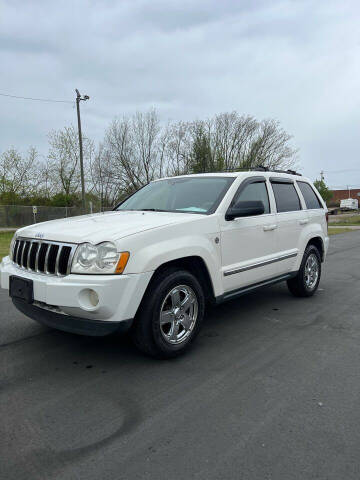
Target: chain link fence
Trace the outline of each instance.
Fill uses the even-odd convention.
[[[16,228],[25,226],[36,223],[57,219],[81,215],[82,212],[80,207],[59,207],[39,206],[35,207],[31,206],[15,205],[0,205],[0,228]],[[106,211],[112,210],[112,207],[106,207],[101,210]]]

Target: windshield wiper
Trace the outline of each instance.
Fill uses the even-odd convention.
[[[162,212],[167,212],[167,210],[158,209],[152,208],[144,208],[142,209],[138,209],[138,211],[147,211]]]
[[[146,211],[163,212],[168,212],[168,210],[164,210],[152,208],[146,208],[136,209],[132,208],[128,209],[124,209],[118,208],[117,211]]]

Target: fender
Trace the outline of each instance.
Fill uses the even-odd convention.
[[[303,230],[299,239],[299,250],[297,258],[293,268],[294,271],[299,269],[301,264],[306,247],[310,240],[317,237],[321,239],[323,246],[324,252],[325,254],[325,238],[324,233],[319,223],[311,223]]]
[[[130,245],[124,240],[119,242],[118,248],[130,251],[130,258],[125,273],[131,274],[154,271],[164,263],[186,257],[197,256],[203,260],[208,270],[213,286],[215,296],[223,294],[223,289],[221,273],[221,253],[220,244],[215,241],[219,234],[218,219],[207,217],[202,221],[198,221],[185,224],[175,225],[170,228],[162,228],[141,233],[142,234],[132,236]],[[188,230],[187,234],[183,230]]]

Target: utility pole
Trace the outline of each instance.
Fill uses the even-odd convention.
[[[82,209],[85,214],[85,184],[84,175],[83,156],[82,133],[81,129],[80,106],[80,101],[85,101],[90,98],[87,94],[82,97],[78,89],[75,89],[76,95],[77,118],[78,122],[79,149],[80,151],[80,171],[81,179],[82,201]]]

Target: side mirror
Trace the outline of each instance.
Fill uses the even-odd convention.
[[[234,220],[235,218],[242,217],[259,215],[264,214],[265,208],[264,210],[264,205],[262,201],[240,201],[233,206],[229,208],[225,216],[225,220]]]

